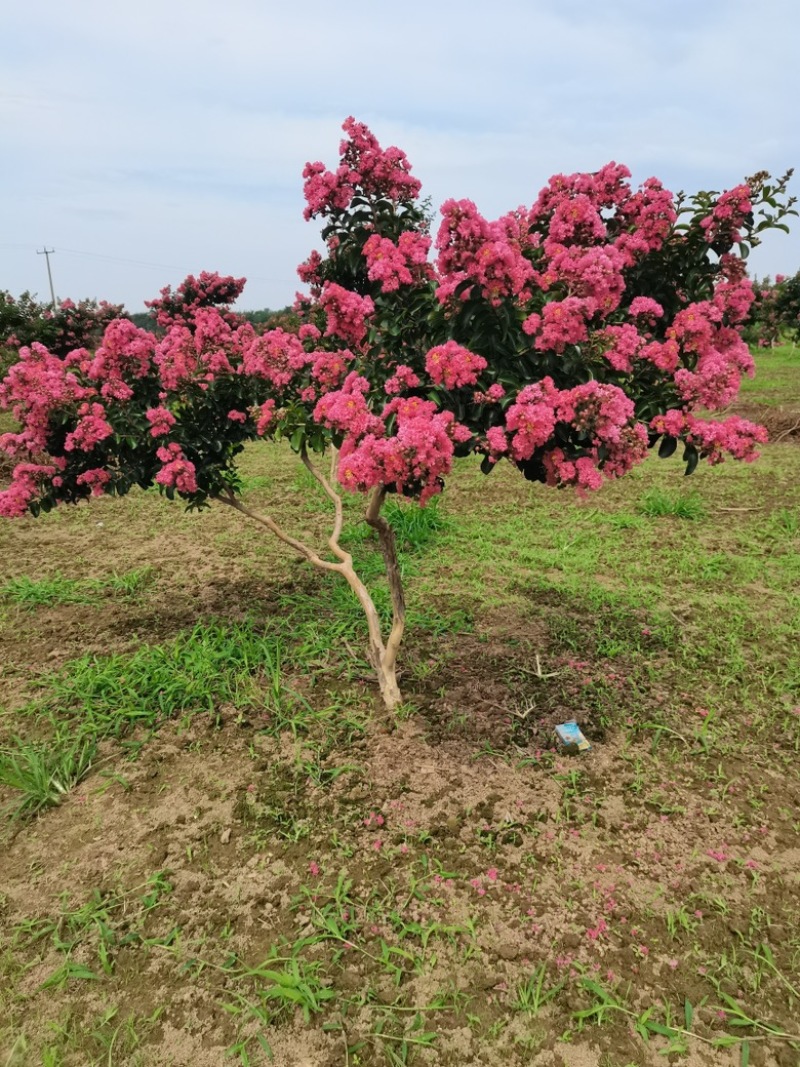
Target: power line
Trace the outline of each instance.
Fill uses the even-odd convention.
[[[68,254],[140,266],[148,268],[163,270],[173,270],[181,272],[185,271],[187,267],[142,261],[122,257],[70,249],[62,247],[60,251]],[[267,281],[272,282],[297,284],[294,280],[287,277],[252,275],[247,276],[249,280]]]
[[[53,310],[56,311],[57,307],[50,264],[49,256],[55,252],[55,249],[48,250],[45,246],[41,251],[37,250],[37,254],[44,254],[46,258],[48,276],[50,288]]]

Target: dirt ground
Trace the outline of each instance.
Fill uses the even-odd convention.
[[[4,603],[1,608],[0,730],[5,738],[42,739],[55,721],[80,729],[72,689],[54,689],[54,678],[74,677],[81,656],[100,663],[117,654],[120,716],[129,715],[124,671],[138,649],[164,647],[199,624],[280,629],[287,649],[278,673],[255,663],[240,671],[231,693],[169,716],[102,737],[87,774],[55,806],[30,819],[7,818],[0,850],[0,1064],[197,1066],[274,1062],[282,1067],[400,1064],[620,1067],[676,1063],[699,1067],[800,1065],[800,777],[800,695],[792,637],[797,616],[797,451],[786,437],[743,496],[739,472],[723,483],[685,574],[642,546],[684,539],[689,524],[636,517],[632,506],[651,475],[607,505],[641,572],[663,565],[663,594],[624,601],[612,559],[588,593],[580,571],[540,550],[533,580],[515,559],[467,585],[463,570],[471,480],[454,486],[451,532],[408,561],[412,602],[420,619],[405,648],[401,681],[407,703],[391,723],[379,709],[355,631],[337,629],[338,606],[331,587],[224,512],[188,516],[150,493],[4,527],[0,583],[65,575],[96,584],[82,602]],[[713,581],[748,543],[747,600],[736,640],[714,622],[731,608]],[[524,551],[514,519],[525,517],[524,486],[506,527],[493,518],[491,489],[479,497],[494,558]],[[593,748],[582,756],[558,751],[552,727],[576,717]],[[142,578],[133,594],[102,582],[133,571]],[[681,599],[683,584],[708,590],[702,606]],[[313,536],[325,527],[322,514],[302,519]],[[778,522],[789,532],[752,548]],[[580,512],[588,534],[606,518]]]

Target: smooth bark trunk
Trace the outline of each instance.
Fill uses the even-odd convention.
[[[339,453],[334,453],[329,480],[315,468],[305,451],[300,456],[310,472],[323,488],[333,504],[335,513],[333,530],[327,544],[337,561],[327,560],[307,545],[286,533],[271,517],[253,512],[230,492],[216,498],[252,520],[264,526],[320,570],[338,573],[347,581],[360,603],[366,618],[368,630],[368,657],[374,669],[385,708],[391,713],[403,702],[397,679],[397,656],[405,628],[405,602],[393,528],[380,513],[387,493],[384,487],[377,488],[371,497],[365,516],[366,521],[377,532],[386,570],[392,605],[392,624],[388,637],[384,643],[379,615],[368,589],[355,571],[351,555],[338,544],[343,524],[342,498],[333,487]]]

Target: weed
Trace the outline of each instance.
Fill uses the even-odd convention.
[[[79,603],[90,603],[92,598],[85,588],[85,584],[77,580],[67,578],[58,573],[48,579],[35,580],[25,576],[10,580],[0,590],[0,600],[4,599],[8,602],[33,607],[45,605]]]
[[[693,492],[669,492],[655,486],[642,496],[638,509],[645,515],[652,518],[663,517],[674,517],[694,521],[702,519],[706,516],[705,506],[697,494]]]
[[[13,817],[32,816],[49,807],[59,804],[66,794],[89,773],[96,750],[94,740],[73,740],[61,733],[49,743],[27,742],[17,737],[0,751],[0,785],[10,788],[20,795],[18,800],[8,808]]]
[[[514,1009],[529,1015],[533,1018],[537,1017],[542,1008],[557,995],[566,984],[566,979],[548,988],[545,988],[545,980],[547,976],[547,965],[543,961],[539,966],[530,976],[519,983],[516,988],[516,998],[512,1005]]]
[[[0,590],[0,600],[29,607],[69,604],[88,604],[96,601],[97,595],[106,591],[128,597],[134,597],[148,585],[152,576],[152,568],[146,567],[121,574],[114,573],[108,578],[83,580],[66,578],[59,572],[49,578],[35,580],[25,576],[10,580]]]

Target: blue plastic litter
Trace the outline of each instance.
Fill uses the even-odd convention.
[[[592,746],[581,731],[575,720],[566,722],[555,727],[555,732],[560,745],[565,752],[585,752],[590,751]]]

